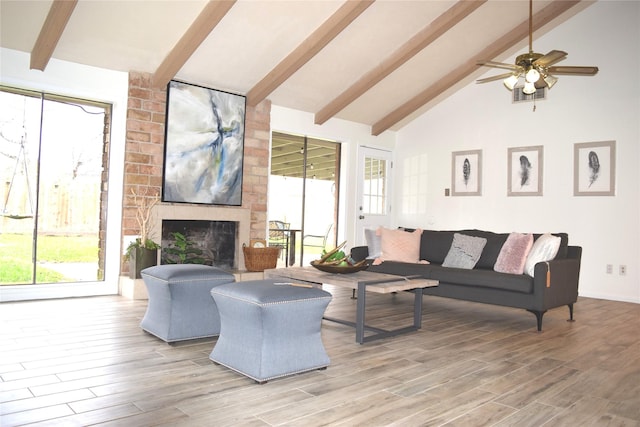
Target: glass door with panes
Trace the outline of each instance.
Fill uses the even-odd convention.
[[[385,150],[361,146],[359,147],[357,193],[358,207],[356,227],[356,244],[361,245],[366,244],[365,229],[376,229],[380,226],[389,227],[391,222],[390,185],[392,162],[392,153]]]
[[[308,265],[311,260],[318,258],[323,249],[335,247],[338,223],[338,199],[340,156],[340,143],[306,136],[288,134],[281,132],[272,132],[271,167],[269,181],[268,210],[268,224],[284,224],[285,246],[279,265]],[[273,234],[274,239],[281,236],[272,230],[269,225],[269,233]]]
[[[104,278],[104,240],[100,236],[105,232],[106,206],[103,190],[106,190],[108,150],[110,106],[103,104],[0,86],[0,285],[13,285],[97,281]]]

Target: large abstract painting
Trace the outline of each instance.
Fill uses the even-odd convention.
[[[176,81],[172,81],[168,84],[167,93],[166,132],[163,183],[163,202],[177,202],[240,206],[242,201],[243,156],[246,97]]]

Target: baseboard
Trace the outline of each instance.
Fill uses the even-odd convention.
[[[147,289],[144,283],[143,279],[132,279],[127,276],[119,276],[119,294],[126,298],[134,300],[144,300],[148,299]]]
[[[582,297],[607,300],[624,302],[635,303],[640,304],[640,297],[636,298],[637,299],[623,297],[616,295],[607,294],[590,292],[579,292],[579,296]]]

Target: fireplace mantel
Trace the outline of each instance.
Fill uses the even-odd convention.
[[[245,270],[244,255],[242,251],[242,243],[248,244],[250,237],[250,224],[251,214],[249,209],[238,207],[229,207],[201,205],[161,203],[153,207],[151,214],[150,235],[158,237],[161,236],[162,228],[162,220],[196,220],[219,221],[234,221],[238,223],[237,231],[238,235],[235,257],[238,270]]]

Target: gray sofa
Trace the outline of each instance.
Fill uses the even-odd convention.
[[[573,320],[573,305],[577,300],[582,247],[568,245],[568,235],[564,233],[553,233],[561,238],[560,248],[555,258],[548,262],[540,262],[535,265],[533,278],[526,274],[512,274],[496,272],[493,269],[501,249],[509,234],[477,230],[443,231],[423,230],[420,243],[420,260],[429,260],[429,264],[386,261],[379,265],[370,265],[369,271],[401,275],[418,275],[426,278],[439,280],[439,286],[423,289],[424,295],[432,295],[470,301],[524,309],[536,315],[538,332],[542,330],[542,318],[547,310],[565,305],[569,308],[569,320]],[[443,267],[442,264],[452,244],[454,233],[485,238],[487,242],[477,263],[473,269]],[[368,255],[368,246],[353,247],[351,252],[354,259],[365,259]],[[534,240],[540,236],[534,233]]]

